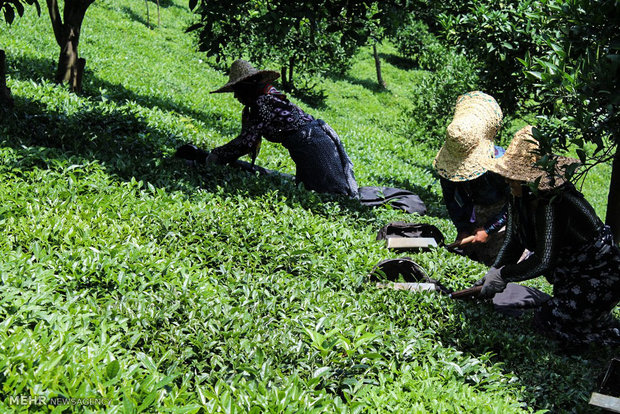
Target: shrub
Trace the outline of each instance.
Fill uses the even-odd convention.
[[[400,54],[404,57],[409,59],[421,69],[430,70],[438,70],[444,64],[446,50],[446,46],[442,45],[437,37],[429,32],[428,26],[424,23],[418,20],[410,19],[410,21],[401,28],[393,38],[393,40]]]
[[[420,69],[429,70],[414,87],[414,110],[410,113],[410,117],[407,121],[407,130],[414,141],[421,140],[433,147],[439,147],[443,142],[443,136],[446,125],[449,121],[457,97],[461,94],[479,88],[478,72],[479,68],[477,63],[452,47],[440,42],[435,35],[429,33],[426,25],[418,21],[413,21],[396,36],[397,46],[400,53],[416,62]]]

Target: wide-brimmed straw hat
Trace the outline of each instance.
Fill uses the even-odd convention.
[[[281,75],[278,72],[270,70],[256,70],[249,62],[239,59],[232,63],[229,73],[229,79],[228,83],[218,89],[210,92],[213,93],[217,93],[234,92],[234,86],[240,82],[253,80],[262,83],[270,82],[276,79]]]
[[[539,162],[542,156],[540,152],[540,145],[533,135],[533,127],[528,125],[517,132],[506,151],[504,155],[500,158],[489,160],[485,163],[488,170],[492,171],[504,177],[517,181],[521,181],[529,183],[534,182],[540,178],[538,190],[549,190],[558,187],[566,182],[564,175],[567,167],[572,164],[581,164],[577,159],[555,155],[555,171],[552,175],[536,163]]]
[[[446,140],[436,157],[433,164],[439,175],[451,181],[467,181],[478,177],[486,172],[483,162],[494,157],[495,150],[494,145],[494,139],[501,124],[503,116],[501,109],[495,99],[489,95],[479,91],[474,91],[462,95],[457,98],[454,117],[447,129]]]

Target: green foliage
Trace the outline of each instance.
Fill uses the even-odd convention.
[[[412,85],[415,110],[410,115],[407,128],[413,140],[423,142],[436,149],[443,144],[446,125],[450,122],[456,100],[461,93],[478,89],[480,83],[478,75],[479,69],[473,61],[449,46],[443,43],[434,35],[430,33],[426,24],[411,17],[409,21],[400,28],[393,38],[400,54],[408,59],[406,67],[415,67],[429,71],[416,84]],[[421,112],[419,108],[428,108]]]
[[[369,35],[365,25],[366,12],[369,2],[352,2],[337,0],[325,1],[321,4],[300,2],[292,2],[284,0],[275,2],[251,1],[215,2],[208,1],[192,2],[189,6],[194,6],[201,22],[190,27],[189,31],[198,30],[199,48],[219,60],[229,60],[234,57],[245,57],[259,65],[273,64],[289,70],[288,81],[284,75],[284,81],[292,85],[294,69],[306,75],[329,71],[342,74],[347,67],[351,57],[358,47],[365,42]]]
[[[397,60],[387,59],[383,71],[391,90],[379,92],[372,88],[374,63],[367,50],[352,58],[350,71],[340,78],[315,78],[327,91],[325,108],[303,108],[328,122],[340,134],[361,185],[389,185],[417,191],[429,206],[430,216],[414,217],[386,208],[368,211],[349,200],[311,193],[280,177],[261,177],[228,168],[192,168],[170,157],[179,144],[192,141],[208,149],[226,142],[238,133],[241,108],[231,95],[209,95],[226,77],[211,68],[183,32],[191,16],[181,1],[162,2],[162,25],[154,31],[145,26],[142,2],[95,2],[89,12],[88,35],[83,38],[90,61],[83,95],[77,96],[46,80],[56,45],[48,23],[28,12],[11,26],[0,27],[0,35],[10,57],[7,81],[15,96],[15,110],[0,123],[0,264],[0,411],[171,412],[475,412],[588,411],[587,398],[612,351],[593,347],[573,356],[530,332],[530,320],[499,317],[485,304],[457,303],[443,296],[380,290],[367,282],[366,273],[381,259],[399,256],[374,239],[377,229],[393,220],[422,221],[437,225],[449,239],[455,235],[441,202],[441,191],[429,165],[436,151],[421,140],[412,143],[410,132],[431,136],[428,130],[409,131],[403,123],[411,114],[432,112],[427,105],[436,99],[434,88],[422,89],[433,73],[399,68]],[[440,249],[412,255],[429,275],[454,288],[465,287],[484,273],[485,267]],[[109,398],[107,406],[18,407],[8,404],[11,395],[34,395]],[[292,174],[294,167],[284,147],[265,141],[258,164]],[[607,182],[608,168],[592,177],[584,191],[602,213],[605,203],[596,197]],[[534,285],[548,291],[551,287],[541,280]],[[386,58],[397,52],[385,45]]]
[[[620,129],[620,117],[617,112],[620,101],[619,81],[620,75],[620,19],[617,1],[588,2],[584,1],[561,2],[549,1],[550,17],[558,27],[557,36],[547,38],[542,53],[535,54],[529,53],[520,61],[524,67],[528,83],[536,92],[536,96],[543,109],[540,138],[550,151],[558,149],[565,150],[572,145],[577,147],[577,154],[583,163],[596,163],[608,160],[615,152],[616,138]],[[594,144],[593,152],[588,150],[588,143]]]
[[[436,36],[430,33],[426,24],[412,17],[408,22],[401,27],[393,37],[393,40],[399,52],[402,56],[411,60],[418,68],[433,71],[441,70],[441,69],[451,57],[450,54],[454,55],[447,46],[441,43]]]
[[[541,51],[545,36],[554,36],[557,29],[555,23],[547,17],[548,11],[546,2],[523,0],[500,3],[486,0],[471,0],[462,3],[454,8],[448,8],[436,17],[441,27],[439,32],[444,39],[465,51],[467,55],[478,60],[482,65],[480,79],[485,90],[492,91],[502,108],[508,112],[513,112],[529,95],[523,85],[522,68],[518,60],[528,53],[535,55]]]
[[[599,2],[550,0],[540,1],[523,0],[499,3],[486,0],[470,0],[459,4],[444,1],[434,9],[442,11],[434,18],[427,13],[420,16],[442,38],[461,49],[481,66],[479,77],[481,87],[497,98],[506,115],[535,111],[539,116],[535,123],[538,128],[536,138],[540,141],[543,154],[542,166],[554,174],[556,161],[553,153],[572,150],[586,166],[576,176],[573,168],[563,174],[577,182],[585,176],[592,166],[608,162],[616,156],[616,138],[619,130],[618,104],[620,99],[618,88],[620,61],[618,53],[620,39],[619,2],[612,0]],[[609,199],[613,206],[610,211],[620,208],[620,196],[616,184],[610,184]],[[609,213],[605,221],[611,225],[616,238],[620,237],[620,222],[617,215]],[[613,183],[620,179],[620,171],[613,171]]]
[[[33,5],[37,8],[37,12],[40,16],[40,6],[37,0],[0,0],[0,9],[3,14],[5,22],[9,25],[13,23],[15,16],[15,11],[21,17],[24,13],[24,5]]]

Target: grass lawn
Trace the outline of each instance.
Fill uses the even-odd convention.
[[[37,17],[33,8],[11,26],[0,25],[0,47],[7,52],[8,82],[15,99],[14,112],[4,114],[0,127],[0,297],[0,412],[26,411],[30,408],[10,403],[10,395],[107,399],[107,404],[78,408],[90,412],[500,412],[588,412],[588,398],[613,351],[595,347],[571,354],[531,331],[531,316],[514,319],[495,314],[489,304],[457,303],[441,295],[377,290],[365,277],[374,264],[388,257],[399,257],[374,238],[378,229],[393,220],[435,223],[450,240],[455,234],[441,201],[441,190],[431,165],[439,137],[408,128],[420,94],[433,93],[415,85],[432,73],[401,68],[395,59],[384,62],[385,92],[374,87],[374,64],[369,50],[362,50],[345,77],[317,79],[327,98],[322,105],[313,105],[293,95],[292,100],[337,130],[353,162],[359,184],[403,187],[418,193],[430,207],[427,217],[412,216],[387,208],[368,210],[347,199],[309,192],[280,177],[256,176],[226,167],[190,167],[171,157],[176,147],[190,141],[208,149],[226,142],[239,132],[241,105],[229,94],[208,94],[228,80],[195,47],[192,37],[182,31],[193,21],[185,0],[161,0],[161,27],[147,28],[145,3],[126,0],[99,0],[88,10],[81,35],[80,52],[87,60],[83,95],[77,96],[51,83],[58,53],[48,16]],[[411,255],[430,275],[453,288],[464,288],[485,274],[484,266],[440,250]],[[582,190],[604,218],[610,166],[600,166],[589,176]],[[292,174],[295,168],[284,147],[265,141],[257,164]],[[501,134],[507,139],[526,122],[511,118]],[[550,286],[538,279],[531,284],[549,292]],[[384,44],[382,55],[395,56],[395,50]],[[53,406],[35,406],[29,410],[52,411]],[[150,3],[151,23],[156,8]]]

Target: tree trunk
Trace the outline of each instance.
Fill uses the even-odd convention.
[[[614,237],[615,243],[620,243],[620,155],[620,151],[617,146],[612,167],[610,186],[608,198],[606,218],[606,223],[611,227]]]
[[[11,94],[10,88],[7,87],[6,80],[6,56],[4,50],[0,50],[0,109],[5,109],[13,107],[13,100]]]
[[[150,27],[150,22],[149,13],[148,0],[145,0],[146,11],[147,19],[147,27],[151,28]]]
[[[66,0],[64,6],[63,14],[64,22],[60,17],[57,0],[47,0],[48,8],[56,40],[61,50],[59,56],[58,65],[55,80],[58,83],[69,82],[71,91],[78,92],[81,90],[81,82],[85,64],[85,60],[79,58],[78,49],[81,26],[87,9],[94,0]]]
[[[381,63],[381,61],[379,57],[377,49],[376,43],[377,42],[373,43],[373,52],[375,63],[377,77],[377,81],[380,87],[382,88],[386,88],[386,84],[382,78]]]
[[[287,70],[286,66],[282,66],[281,69],[281,81],[283,91],[288,89],[287,74]]]
[[[86,62],[85,58],[78,58],[78,59],[72,70],[70,82],[71,90],[79,93],[82,92],[82,82],[83,74]]]
[[[75,73],[75,66],[78,60],[78,54],[79,32],[73,27],[67,26],[66,23],[64,29],[66,32],[63,36],[63,44],[60,45],[61,49],[59,57],[55,80],[57,83],[70,82],[72,79],[72,74]]]
[[[158,28],[161,24],[160,20],[160,5],[159,0],[156,0],[157,6],[158,25]]]
[[[289,70],[288,81],[290,89],[292,90],[294,86],[293,76],[294,70],[295,59],[294,57],[290,57],[289,60]]]

